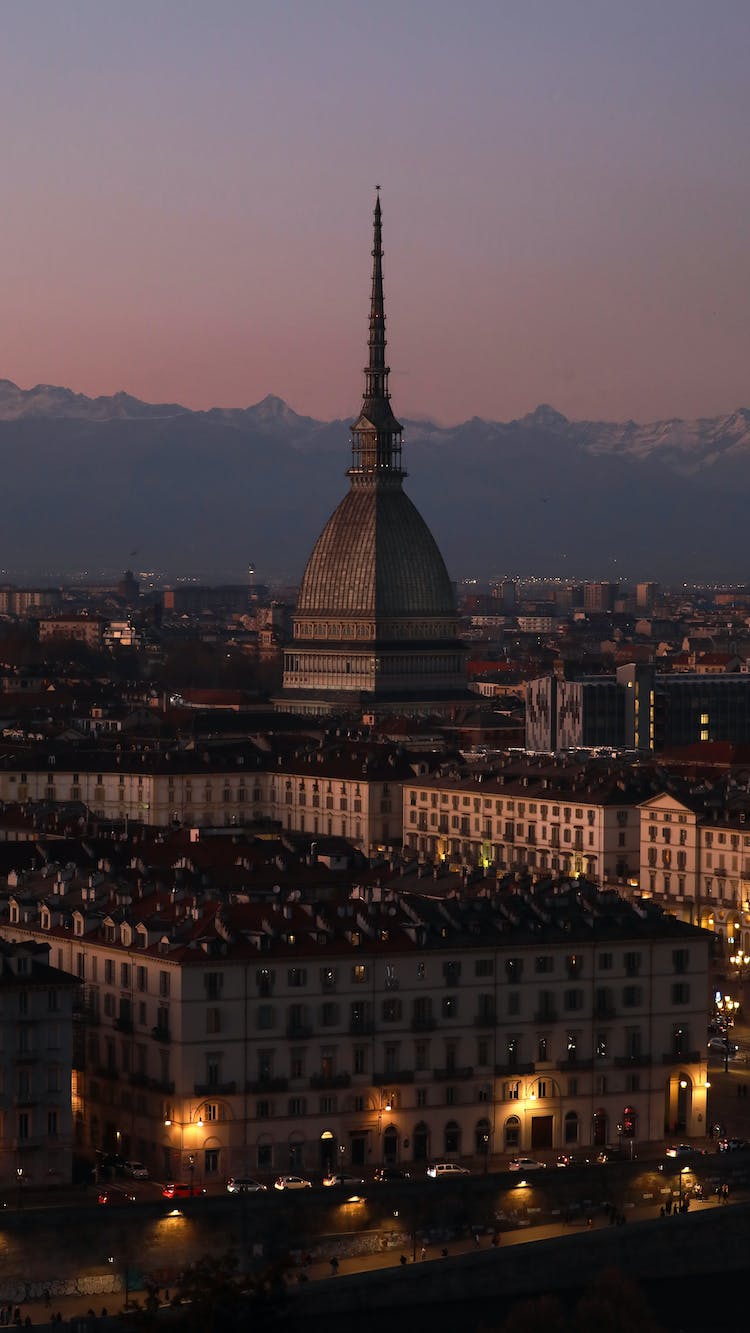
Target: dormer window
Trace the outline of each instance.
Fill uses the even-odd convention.
[[[41,913],[41,926],[43,930],[50,930],[51,918],[49,910],[45,908]]]
[[[84,933],[84,919],[80,913],[75,913],[73,918],[74,934],[77,937],[82,937]]]
[[[137,943],[137,947],[144,949],[148,947],[148,932],[144,926],[138,926],[136,929]]]
[[[120,931],[120,940],[124,947],[130,947],[132,943],[132,931],[130,925],[126,923],[122,923]]]
[[[106,943],[115,943],[115,927],[113,923],[106,923],[104,929]]]
[[[16,901],[10,903],[10,922],[13,924],[18,924],[19,920],[19,907]]]

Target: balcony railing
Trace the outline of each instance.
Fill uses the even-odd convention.
[[[535,1012],[534,1017],[534,1022],[543,1024],[548,1023],[556,1023],[559,1019],[559,1015],[557,1011],[553,1009],[548,1009],[544,1008]]]
[[[128,1080],[131,1086],[145,1088],[152,1091],[173,1094],[175,1089],[175,1085],[173,1081],[168,1081],[149,1076],[140,1072],[133,1072],[128,1076]]]
[[[246,1083],[246,1091],[255,1094],[267,1094],[281,1092],[286,1092],[288,1089],[289,1080],[283,1077],[253,1080]]]
[[[307,1040],[312,1037],[312,1026],[303,1022],[289,1021],[286,1027],[286,1035],[291,1038]]]
[[[372,1083],[385,1086],[411,1083],[414,1081],[414,1070],[396,1070],[398,1071],[380,1072],[375,1072],[372,1076]]]
[[[374,1031],[374,1021],[370,1019],[364,1020],[353,1020],[350,1021],[349,1030],[351,1035],[371,1035]]]
[[[566,1071],[573,1072],[586,1070],[592,1068],[594,1064],[594,1057],[586,1057],[572,1056],[559,1061],[557,1068],[561,1071]]]
[[[535,1073],[535,1066],[534,1062],[527,1062],[513,1061],[513,1062],[502,1064],[496,1064],[495,1069],[496,1076],[503,1077],[510,1077],[528,1075]]]
[[[426,1016],[414,1016],[411,1021],[411,1030],[414,1032],[426,1032],[435,1030],[437,1024],[437,1020],[433,1015]]]
[[[134,1029],[133,1019],[123,1017],[119,1017],[114,1020],[114,1028],[119,1032],[128,1034],[132,1034]]]
[[[164,1043],[169,1043],[171,1040],[171,1033],[169,1028],[165,1026],[160,1026],[158,1025],[153,1028],[151,1034],[153,1039]]]
[[[611,1002],[596,1004],[593,1011],[593,1016],[595,1020],[610,1020],[616,1018],[616,1008]]]
[[[615,1057],[614,1061],[615,1067],[620,1068],[641,1067],[650,1065],[652,1061],[650,1054],[639,1054],[635,1055],[630,1055]]]
[[[436,1081],[448,1082],[466,1080],[471,1078],[474,1072],[473,1067],[448,1067],[440,1069],[434,1069],[433,1076]]]
[[[676,1065],[680,1064],[699,1063],[705,1060],[705,1055],[699,1051],[692,1051],[688,1052],[678,1053],[672,1052],[664,1053],[662,1057],[662,1063],[665,1065],[671,1064]]]
[[[347,1072],[340,1072],[342,1073],[327,1075],[319,1074],[310,1076],[310,1087],[315,1090],[340,1089],[349,1087],[351,1083],[351,1075]]]
[[[481,1012],[474,1016],[473,1024],[475,1028],[494,1028],[497,1024],[497,1015],[492,1012]]]
[[[211,1084],[194,1084],[194,1092],[196,1096],[231,1095],[236,1092],[236,1082],[230,1082]]]

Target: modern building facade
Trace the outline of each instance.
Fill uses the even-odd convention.
[[[283,689],[277,707],[302,714],[445,711],[466,697],[464,651],[457,635],[457,612],[453,588],[434,538],[403,488],[402,429],[392,410],[388,385],[383,287],[381,203],[378,197],[375,205],[372,282],[369,330],[369,354],[361,413],[352,427],[352,464],[349,470],[350,488],[320,535],[303,575],[294,620],[294,640],[285,652]]]

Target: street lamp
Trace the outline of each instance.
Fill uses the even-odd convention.
[[[23,1167],[20,1166],[16,1168],[16,1172],[18,1185],[18,1205],[19,1211],[22,1207],[22,1199],[23,1171]]]
[[[345,1188],[344,1163],[346,1148],[344,1144],[340,1144],[339,1149],[340,1175],[340,1181],[342,1190]]]

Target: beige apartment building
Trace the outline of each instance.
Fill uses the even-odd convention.
[[[624,883],[638,875],[640,852],[639,788],[605,776],[576,780],[573,776],[559,775],[556,781],[536,774],[517,779],[480,775],[473,777],[429,777],[404,784],[403,843],[422,857],[459,866],[494,868],[503,871],[523,869],[542,874],[581,874],[599,883]]]
[[[640,806],[641,834],[640,888],[643,894],[651,897],[683,920],[693,922],[717,934],[728,950],[750,951],[750,814],[741,809],[721,808],[718,804],[708,805],[704,797],[662,792]]]
[[[90,885],[89,898],[65,884],[58,895],[20,886],[7,900],[1,930],[6,940],[49,944],[53,963],[79,977],[83,987],[75,1093],[80,1146],[116,1150],[144,1159],[157,1177],[220,1179],[236,1173],[303,1171],[317,1178],[336,1164],[365,1172],[382,1163],[403,1163],[418,1171],[431,1157],[473,1161],[504,1153],[557,1151],[619,1139],[658,1140],[666,1134],[701,1136],[706,1132],[705,1030],[708,992],[708,935],[651,907],[638,910],[582,881],[519,893],[500,891],[442,898],[372,889],[321,908],[299,901],[224,905],[171,893],[127,901],[104,882]]]

